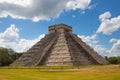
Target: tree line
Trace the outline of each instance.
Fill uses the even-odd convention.
[[[8,49],[0,47],[0,66],[7,66],[20,57],[23,53],[14,52],[12,49]]]
[[[120,64],[120,56],[115,56],[107,57],[106,55],[105,59],[111,64]]]

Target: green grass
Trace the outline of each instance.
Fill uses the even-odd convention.
[[[1,67],[0,70],[0,80],[120,80],[120,67],[117,65],[101,65],[97,66],[99,65],[96,65],[92,66],[87,66],[73,67],[67,66],[69,67],[44,67],[46,66],[38,67],[10,67],[8,70],[8,67]]]

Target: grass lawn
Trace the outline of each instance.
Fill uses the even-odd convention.
[[[79,68],[77,67],[72,69],[71,70],[69,66],[68,68],[66,67],[50,67],[54,69],[49,69],[45,67],[46,68],[41,67],[37,67],[32,69],[32,67],[21,67],[21,68],[25,68],[24,69],[16,68],[18,69],[14,68],[11,68],[9,69],[5,67],[0,68],[0,80],[120,80],[120,66],[116,65],[96,65],[92,66],[80,66]]]

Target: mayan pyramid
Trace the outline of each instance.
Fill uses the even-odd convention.
[[[18,59],[13,63],[12,62],[11,66],[37,66],[41,65],[48,66],[75,66],[84,65],[101,64],[108,64],[108,63],[104,58],[99,55],[85,43],[79,38],[74,34],[72,32],[72,27],[69,26],[64,24],[59,24],[57,25],[49,26],[49,33],[45,35],[45,37],[38,42],[31,48]]]

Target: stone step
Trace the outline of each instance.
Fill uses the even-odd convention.
[[[66,53],[59,53],[61,54],[57,53],[53,53],[48,55],[52,57],[53,56],[57,57],[55,56],[72,56],[70,54]]]
[[[63,60],[65,61],[60,60],[56,60],[54,61],[49,61],[46,63],[61,63],[72,62],[72,60]]]
[[[71,56],[67,56],[61,55],[63,56],[52,56],[48,57],[48,60],[53,59],[71,59]]]
[[[49,66],[70,66],[71,65],[72,67],[73,63],[71,62],[67,62],[61,63],[55,62],[53,63],[48,63],[44,65]]]

